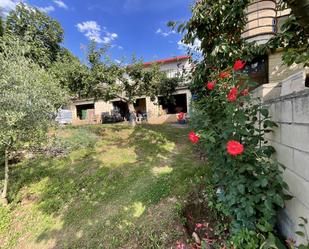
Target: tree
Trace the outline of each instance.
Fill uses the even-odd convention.
[[[41,144],[46,137],[47,131],[56,116],[58,108],[65,102],[65,94],[59,85],[59,82],[44,69],[29,59],[24,56],[24,52],[23,43],[15,39],[15,44],[10,46],[3,46],[0,55],[0,151],[4,151],[5,167],[5,178],[2,193],[0,200],[5,204],[7,203],[7,194],[9,174],[9,159],[13,152],[22,149],[26,149]]]
[[[106,54],[106,48],[96,49],[95,44],[90,45],[88,57],[90,66],[90,77],[87,84],[93,88],[88,91],[98,98],[102,98],[106,101],[118,98],[129,106],[130,119],[130,123],[135,126],[134,108],[134,104],[137,98],[141,96],[147,96],[154,100],[159,96],[171,97],[179,83],[181,77],[169,78],[168,79],[165,73],[160,71],[159,65],[154,64],[146,68],[140,59],[139,61],[133,56],[132,63],[128,66],[122,67],[112,62]]]
[[[91,42],[88,47],[87,55],[87,59],[89,70],[89,75],[85,82],[85,92],[84,97],[92,97],[108,99],[112,96],[109,96],[109,92],[103,92],[101,87],[104,83],[104,85],[112,86],[117,88],[119,87],[114,84],[122,78],[124,72],[124,68],[120,67],[118,64],[114,63],[111,59],[107,54],[108,48],[107,46],[102,47],[98,47],[95,42]]]
[[[86,65],[82,64],[78,58],[73,55],[70,51],[65,48],[62,48],[58,56],[58,58],[50,67],[49,71],[55,75],[60,82],[60,85],[65,89],[67,89],[71,96],[75,96],[79,98],[83,97],[88,95],[88,88],[86,84],[87,80],[89,76],[89,69]]]
[[[202,0],[197,2],[192,8],[192,16],[188,22],[179,24],[174,22],[169,22],[168,25],[174,28],[178,25],[178,31],[184,33],[183,42],[193,47],[197,40],[201,42],[200,50],[204,56],[204,62],[207,62],[206,67],[211,71],[213,67],[220,68],[225,68],[242,55],[242,57],[247,53],[249,44],[241,36],[243,30],[246,24],[246,19],[244,10],[251,0],[240,1],[240,0],[235,1],[225,0],[216,1],[210,0]]]
[[[293,10],[297,14],[307,0],[296,1],[294,0],[280,0],[281,4],[278,5],[279,9],[286,8],[286,2],[292,7],[292,13],[287,19],[281,28],[282,32],[276,34],[270,41],[263,45],[258,45],[254,43],[250,43],[246,40],[242,38],[242,33],[245,29],[247,19],[245,10],[251,0],[240,1],[242,0],[233,1],[227,0],[199,0],[192,8],[192,16],[188,22],[184,23],[179,23],[171,22],[167,24],[173,28],[178,28],[178,31],[184,33],[183,42],[192,46],[198,39],[202,45],[200,49],[203,55],[201,63],[197,63],[195,71],[203,78],[198,79],[195,77],[191,86],[192,92],[198,92],[204,87],[204,83],[214,69],[219,69],[224,70],[236,60],[240,58],[249,62],[259,56],[267,54],[282,47],[284,52],[282,60],[285,64],[290,65],[294,63],[308,65],[309,57],[309,34],[305,32],[306,25],[302,25],[306,19],[306,13],[295,16]]]
[[[309,4],[308,0],[301,0],[297,1],[291,0],[280,1],[279,9],[285,9],[289,6],[292,10],[292,12],[283,24],[281,28],[282,32],[275,34],[277,35],[273,38],[265,45],[266,49],[276,50],[278,48],[282,48],[284,53],[282,58],[284,63],[289,66],[294,63],[299,64],[303,64],[304,67],[309,65],[309,26],[308,21],[309,15],[305,8],[309,9]]]
[[[300,25],[302,26],[307,34],[309,34],[309,1],[307,0],[284,0],[284,2],[286,2],[289,8],[291,8],[293,13],[295,16]]]
[[[0,37],[2,37],[4,32],[4,30],[1,14],[0,16]],[[1,13],[1,12],[0,11],[0,13]]]
[[[14,10],[11,11],[7,17],[6,22],[6,28],[5,33],[9,35],[15,36],[24,41],[29,45],[30,45],[31,49],[26,55],[41,66],[45,67],[49,67],[51,63],[56,60],[60,51],[61,45],[60,45],[63,40],[63,36],[64,32],[59,23],[44,13],[33,7],[22,3],[19,3]]]

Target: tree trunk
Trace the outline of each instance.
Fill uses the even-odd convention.
[[[129,109],[129,122],[131,126],[135,127],[136,125],[136,120],[135,109],[133,103],[128,103]]]
[[[0,200],[0,204],[1,203],[5,205],[9,204],[8,203],[7,196],[8,185],[9,175],[9,154],[7,149],[5,149],[5,173],[4,184]]]

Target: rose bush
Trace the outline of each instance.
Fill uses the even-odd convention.
[[[208,82],[200,91],[193,93],[196,97],[192,103],[193,110],[192,117],[192,125],[193,131],[189,135],[190,140],[206,154],[211,170],[211,175],[209,182],[217,194],[208,202],[213,204],[213,208],[229,217],[231,221],[231,234],[238,234],[243,228],[259,233],[267,234],[273,231],[277,211],[284,206],[284,191],[287,187],[281,176],[281,171],[277,162],[271,159],[274,150],[265,139],[265,134],[270,132],[277,125],[270,120],[268,111],[258,101],[253,99],[248,90],[254,85],[243,71],[245,63],[239,60],[231,67],[222,72],[214,70],[204,82]],[[201,77],[193,77],[198,80],[192,84],[201,84]],[[209,88],[209,82],[216,83]]]

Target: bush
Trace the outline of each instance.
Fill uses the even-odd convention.
[[[266,133],[272,132],[272,128],[277,125],[270,120],[268,110],[262,107],[260,103],[252,98],[248,89],[253,86],[246,74],[240,72],[244,66],[243,62],[237,61],[233,68],[228,68],[224,73],[214,70],[210,77],[210,81],[205,84],[205,88],[196,94],[195,99],[192,104],[194,111],[192,115],[192,125],[198,138],[198,142],[191,133],[190,138],[198,148],[206,153],[212,172],[210,183],[215,189],[216,193],[214,202],[216,209],[232,219],[231,230],[233,234],[239,233],[244,228],[263,233],[271,232],[275,224],[276,213],[279,209],[284,207],[284,190],[288,187],[281,177],[281,171],[278,164],[270,158],[275,149],[268,144],[264,137]]]

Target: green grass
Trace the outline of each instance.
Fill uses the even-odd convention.
[[[174,128],[166,125],[152,126],[140,126],[134,129],[130,127],[121,125],[104,125],[99,126],[69,127],[57,131],[56,136],[59,143],[71,152],[66,156],[61,158],[52,158],[42,155],[35,158],[26,160],[13,167],[11,173],[9,197],[11,203],[8,208],[0,207],[0,248],[92,248],[167,248],[182,236],[181,219],[179,212],[181,206],[194,186],[195,179],[206,173],[207,169],[192,153],[192,148],[187,139],[187,130]]]

